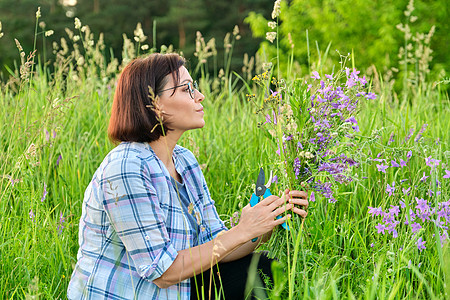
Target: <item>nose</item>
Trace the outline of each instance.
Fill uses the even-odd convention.
[[[200,91],[196,89],[195,92],[195,101],[200,103],[201,102],[203,101],[205,97]]]

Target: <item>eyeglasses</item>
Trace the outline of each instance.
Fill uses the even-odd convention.
[[[175,89],[179,87],[186,86],[187,84],[188,88],[189,94],[192,99],[195,99],[195,92],[196,88],[198,91],[198,85],[197,81],[193,81],[195,82],[189,82],[185,84],[180,85],[173,87],[162,90],[159,92],[163,92],[168,90]]]

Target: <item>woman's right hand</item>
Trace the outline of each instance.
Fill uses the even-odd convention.
[[[293,205],[288,203],[287,200],[288,196],[286,194],[280,197],[272,195],[264,199],[254,206],[252,207],[248,203],[242,210],[239,224],[237,226],[248,241],[249,240],[258,237],[273,230],[274,226],[280,225],[286,221],[286,219],[291,217],[290,214],[283,216],[277,220],[276,217],[283,214],[286,211],[292,209]]]

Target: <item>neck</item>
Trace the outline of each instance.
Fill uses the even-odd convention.
[[[170,170],[173,165],[172,157],[174,149],[178,141],[182,134],[182,133],[170,132],[164,136],[162,136],[157,140],[149,143],[149,144],[155,153],[158,158],[163,162],[166,168]]]

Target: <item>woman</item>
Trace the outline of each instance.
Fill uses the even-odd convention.
[[[306,212],[293,204],[308,206],[307,193],[297,191],[286,192],[283,197],[270,196],[253,207],[244,206],[239,224],[228,230],[218,216],[199,165],[190,151],[176,144],[184,132],[191,129],[201,128],[205,125],[203,106],[204,95],[199,92],[184,64],[184,59],[176,54],[153,54],[148,57],[134,60],[123,71],[117,84],[108,131],[110,138],[121,143],[108,154],[94,175],[85,193],[80,222],[78,259],[68,289],[68,299],[188,299],[203,295],[209,298],[209,268],[221,262],[211,278],[223,282],[213,286],[211,294],[222,287],[222,298],[237,299],[244,296],[245,282],[226,279],[247,272],[253,251],[259,243],[267,239],[274,227],[284,222],[289,215],[275,219],[289,209],[305,218]],[[270,273],[270,260],[261,256],[260,267]],[[222,269],[236,271],[231,275],[224,276]],[[250,241],[258,236],[258,242]]]

